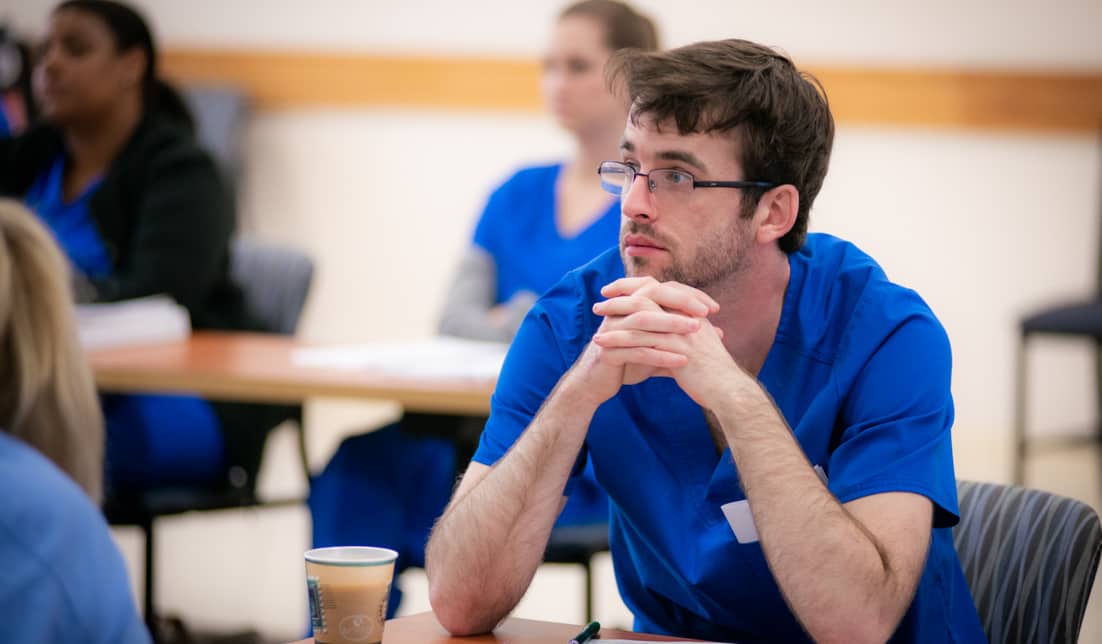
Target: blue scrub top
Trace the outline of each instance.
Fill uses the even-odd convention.
[[[903,491],[925,495],[935,506],[934,528],[927,563],[914,600],[892,642],[985,641],[952,541],[951,528],[958,520],[950,431],[953,420],[950,346],[942,326],[917,294],[890,282],[874,260],[849,243],[827,235],[810,234],[802,250],[789,256],[791,273],[776,337],[759,377],[781,411],[810,462],[826,471],[830,491],[843,503],[880,492]],[[654,378],[623,389],[595,413],[583,450],[611,501],[610,542],[618,584],[624,600],[636,617],[636,630],[734,642],[807,641],[807,636],[786,604],[770,572],[759,543],[738,543],[720,506],[745,498],[729,450],[718,456],[701,409],[669,378]],[[541,403],[588,343],[602,320],[590,311],[601,287],[625,274],[617,251],[611,250],[566,276],[534,306],[512,345],[493,396],[491,413],[474,460],[489,465],[501,458],[537,412]]]
[[[78,642],[110,644],[147,644],[151,639],[133,601],[124,561],[99,510],[70,478],[34,449],[0,430],[0,553],[0,632],[5,642]]]
[[[569,271],[586,263],[618,242],[620,219],[619,201],[610,196],[608,207],[589,226],[570,237],[564,237],[557,227],[555,214],[556,204],[555,185],[562,168],[561,164],[523,168],[491,194],[474,234],[473,243],[491,254],[497,267],[496,304],[505,303],[521,290],[541,294],[555,284]]]
[[[90,199],[101,183],[101,178],[97,178],[72,201],[66,202],[63,195],[64,156],[58,156],[46,172],[37,177],[24,199],[25,203],[52,232],[57,242],[76,269],[90,278],[101,278],[109,276],[113,270],[112,261],[89,209]]]

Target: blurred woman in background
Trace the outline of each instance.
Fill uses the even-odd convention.
[[[0,194],[22,199],[48,228],[68,257],[76,295],[79,301],[113,301],[166,292],[187,309],[194,327],[241,328],[246,321],[242,295],[228,278],[229,245],[234,226],[233,202],[212,160],[195,144],[190,117],[181,97],[157,77],[156,48],[146,23],[131,7],[108,0],[69,0],[55,7],[34,68],[33,84],[42,122],[18,138],[0,141]],[[227,435],[209,402],[186,396],[106,396],[103,401],[107,424],[108,488],[113,495],[154,485],[225,481]]]
[[[600,161],[619,158],[619,145],[629,109],[622,97],[609,92],[603,69],[608,57],[619,48],[658,49],[655,25],[624,3],[613,0],[585,0],[563,9],[554,27],[543,69],[542,89],[553,118],[574,140],[574,156],[559,163],[522,168],[492,193],[476,227],[472,244],[460,263],[443,308],[439,331],[446,335],[509,343],[535,299],[571,270],[618,243],[620,202],[602,190],[596,173]],[[399,422],[379,430],[345,440],[324,471],[313,482],[310,500],[316,547],[360,543],[391,547],[399,552],[398,572],[410,566],[423,566],[425,543],[434,520],[442,513],[454,482],[456,465],[465,466],[481,428],[481,422],[457,455],[453,440],[471,426],[471,418],[409,413]],[[588,468],[573,490],[557,525],[595,524],[608,521],[607,499]],[[401,595],[395,583],[388,614],[394,614]]]
[[[125,564],[98,509],[103,481],[103,424],[90,371],[78,340],[65,261],[47,231],[17,202],[0,198],[0,382],[4,383],[0,396],[0,548],[0,623],[5,642],[60,642],[147,643],[150,637],[133,603]]]
[[[619,158],[619,145],[629,108],[621,97],[609,92],[603,66],[612,52],[622,48],[657,49],[657,35],[653,22],[616,0],[588,0],[566,7],[555,26],[543,68],[542,88],[550,113],[574,141],[574,157],[555,164],[523,168],[492,193],[476,227],[472,245],[465,254],[448,293],[440,324],[441,333],[466,338],[510,342],[532,303],[568,271],[582,265],[617,242],[620,219],[619,202],[603,191],[595,175],[600,161]]]

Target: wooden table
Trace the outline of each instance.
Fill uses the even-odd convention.
[[[89,356],[98,389],[104,392],[179,392],[194,393],[209,399],[248,402],[300,403],[313,398],[347,398],[388,400],[401,404],[406,411],[469,415],[486,415],[495,382],[481,379],[427,379],[399,377],[362,370],[323,368],[296,364],[292,358],[294,350],[308,346],[288,336],[229,332],[196,332],[186,341],[163,344],[105,349],[90,352]]]
[[[449,635],[438,623],[433,613],[427,612],[406,617],[389,620],[384,627],[383,644],[478,644],[482,643],[535,644],[565,644],[581,630],[582,626],[514,618],[507,618],[493,633],[462,638]],[[685,638],[674,638],[608,629],[602,629],[600,633],[602,639],[627,639],[643,641],[686,641]],[[315,641],[311,638],[300,641],[294,644],[310,644]],[[600,644],[601,639],[596,639],[593,644]]]

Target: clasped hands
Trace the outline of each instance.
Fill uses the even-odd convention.
[[[723,344],[723,332],[709,321],[708,316],[719,312],[719,303],[698,289],[676,282],[659,282],[651,277],[629,277],[617,280],[602,288],[601,293],[608,299],[593,305],[592,312],[605,318],[578,363],[578,376],[582,378],[585,395],[594,397],[598,404],[614,396],[622,385],[637,383],[652,377],[672,377],[695,402],[707,408],[728,388],[723,384],[732,378],[747,377],[734,361]]]

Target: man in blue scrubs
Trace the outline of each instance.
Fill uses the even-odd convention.
[[[533,576],[557,513],[587,458],[610,499],[610,539],[618,586],[641,631],[725,641],[979,642],[985,639],[952,542],[951,527],[958,521],[951,444],[950,347],[943,327],[917,293],[890,282],[876,261],[848,242],[823,234],[806,234],[809,210],[826,174],[835,126],[821,87],[783,55],[752,42],[732,40],[697,44],[664,53],[620,53],[610,64],[611,79],[624,81],[632,105],[618,160],[601,164],[601,183],[622,199],[621,244],[569,274],[537,302],[518,333],[502,372],[478,451],[426,549],[431,602],[441,623],[456,635],[490,630],[516,605]]]

